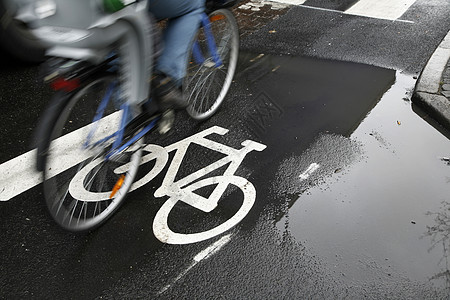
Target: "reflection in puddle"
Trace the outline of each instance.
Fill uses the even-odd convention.
[[[447,290],[450,291],[450,245],[450,202],[443,201],[441,206],[438,212],[427,212],[426,214],[434,218],[435,223],[432,225],[427,225],[427,230],[425,236],[431,238],[431,245],[429,251],[433,250],[437,248],[442,250],[443,256],[439,263],[441,271],[430,278],[436,280],[441,280],[445,282]]]
[[[441,208],[441,202],[449,199],[450,185],[447,181],[450,172],[450,168],[439,159],[449,154],[450,141],[414,113],[409,102],[402,100],[415,85],[412,77],[397,73],[397,80],[394,85],[351,135],[348,144],[358,144],[364,155],[348,164],[336,163],[343,166],[343,172],[329,172],[313,184],[305,187],[289,182],[291,191],[300,196],[277,225],[281,232],[287,230],[298,241],[318,254],[333,272],[342,280],[354,283],[368,283],[374,281],[390,282],[413,281],[426,285],[432,282],[435,286],[448,287],[449,274],[447,257],[450,244],[441,242],[444,230],[438,229],[434,219],[449,211]],[[307,166],[316,161],[307,150],[297,159]],[[425,232],[435,238],[434,242],[429,238],[422,238]],[[327,149],[323,148],[321,153],[327,158]],[[430,215],[429,211],[442,213]],[[448,231],[449,222],[445,222]],[[429,232],[430,228],[438,230]]]

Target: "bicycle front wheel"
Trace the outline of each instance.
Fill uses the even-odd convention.
[[[71,95],[55,122],[50,134],[50,143],[44,166],[44,191],[46,203],[50,214],[59,225],[70,231],[83,231],[92,229],[100,225],[117,210],[131,186],[138,169],[141,157],[140,141],[119,153],[109,157],[115,141],[123,124],[123,118],[131,118],[122,107],[115,76],[103,76],[92,81]],[[56,94],[54,102],[61,101],[62,94]]]
[[[187,72],[183,86],[185,95],[189,104],[187,111],[192,118],[199,120],[203,120],[209,118],[216,112],[223,101],[230,87],[236,68],[238,56],[239,42],[239,38],[238,27],[234,16],[228,9],[220,9],[212,12],[209,16],[209,22],[211,30],[209,33],[207,26],[203,26],[199,29],[197,37],[191,50],[188,61]]]

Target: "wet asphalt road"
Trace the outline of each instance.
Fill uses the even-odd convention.
[[[449,222],[450,167],[441,158],[450,156],[449,133],[441,129],[409,103],[409,98],[417,75],[450,26],[450,5],[444,1],[417,1],[401,18],[415,23],[397,22],[341,14],[337,12],[301,7],[293,8],[285,15],[242,41],[239,71],[227,101],[216,116],[204,123],[197,123],[180,114],[174,131],[166,137],[149,136],[148,142],[166,146],[213,126],[229,129],[227,134],[214,140],[237,149],[244,140],[251,140],[268,146],[264,151],[248,153],[235,174],[247,179],[256,187],[256,202],[251,211],[238,226],[215,238],[203,242],[185,245],[162,244],[152,233],[152,223],[157,211],[167,199],[153,197],[165,173],[129,195],[125,204],[111,220],[93,233],[75,235],[59,229],[50,219],[42,202],[41,185],[0,204],[1,252],[1,298],[74,298],[249,299],[348,298],[445,299],[448,295],[449,282],[447,261],[449,241],[445,236]],[[29,150],[32,132],[49,94],[37,81],[38,68],[19,66],[9,60],[2,60],[1,65],[1,126],[3,143],[0,150],[1,164]],[[212,215],[202,214],[188,205],[178,204],[169,217],[169,225],[180,232],[199,232],[224,221],[238,209],[243,194],[230,188]],[[180,176],[187,175],[215,159],[216,153],[203,149],[192,149],[180,169]],[[344,10],[352,1],[336,1],[335,6],[319,1],[307,1],[307,5]]]

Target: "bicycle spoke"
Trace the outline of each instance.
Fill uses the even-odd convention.
[[[193,90],[198,94],[194,97],[196,98],[201,97],[200,101],[196,101],[198,104],[195,106],[199,107],[199,110],[202,110],[204,102],[204,100],[207,95],[204,90],[203,88],[208,82],[208,80],[211,75],[211,73],[209,73],[202,79],[204,80],[197,82],[201,84],[201,86],[195,86],[197,87]]]
[[[71,202],[71,207],[69,205],[69,209],[67,213],[68,214],[70,213],[69,225],[71,223],[73,218],[73,214],[74,214],[79,201],[77,200],[75,200]],[[72,204],[73,202],[74,204],[73,206]]]
[[[59,212],[64,202],[64,201],[66,198],[69,191],[69,189],[67,188],[64,195],[60,201],[53,204],[57,205],[55,204],[59,203],[58,210],[57,208],[56,214],[59,214]]]
[[[216,76],[216,72],[212,72],[211,75],[212,73],[211,77],[213,77],[209,80],[208,84],[208,88],[207,86],[206,91],[204,91],[204,97],[209,97],[207,96],[211,94],[209,94],[212,86],[213,86],[214,80],[214,79]],[[214,107],[212,106],[210,109],[211,109]],[[208,106],[210,106],[209,104]]]
[[[82,201],[82,204],[79,215],[77,219],[77,224],[79,224],[81,217],[83,213],[84,212],[85,212],[87,206],[86,202]],[[86,219],[86,214],[85,217],[84,219]]]
[[[196,93],[194,98],[197,98],[198,96],[202,91],[200,86],[203,86],[205,81],[205,76],[206,76],[210,75],[205,72],[202,72],[204,73],[200,75],[200,79],[198,79],[194,87],[192,87],[192,90],[190,95],[189,98],[190,100],[193,96],[195,92]]]

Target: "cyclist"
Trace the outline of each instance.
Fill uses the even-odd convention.
[[[186,62],[189,48],[201,21],[202,14],[205,8],[205,0],[149,0],[149,10],[157,20],[168,19],[167,27],[164,30],[162,39],[163,47],[161,55],[156,62],[155,71],[155,75],[152,79],[152,89],[155,96],[161,109],[184,109],[187,105],[187,101],[183,97],[181,89],[182,82],[186,72]]]

